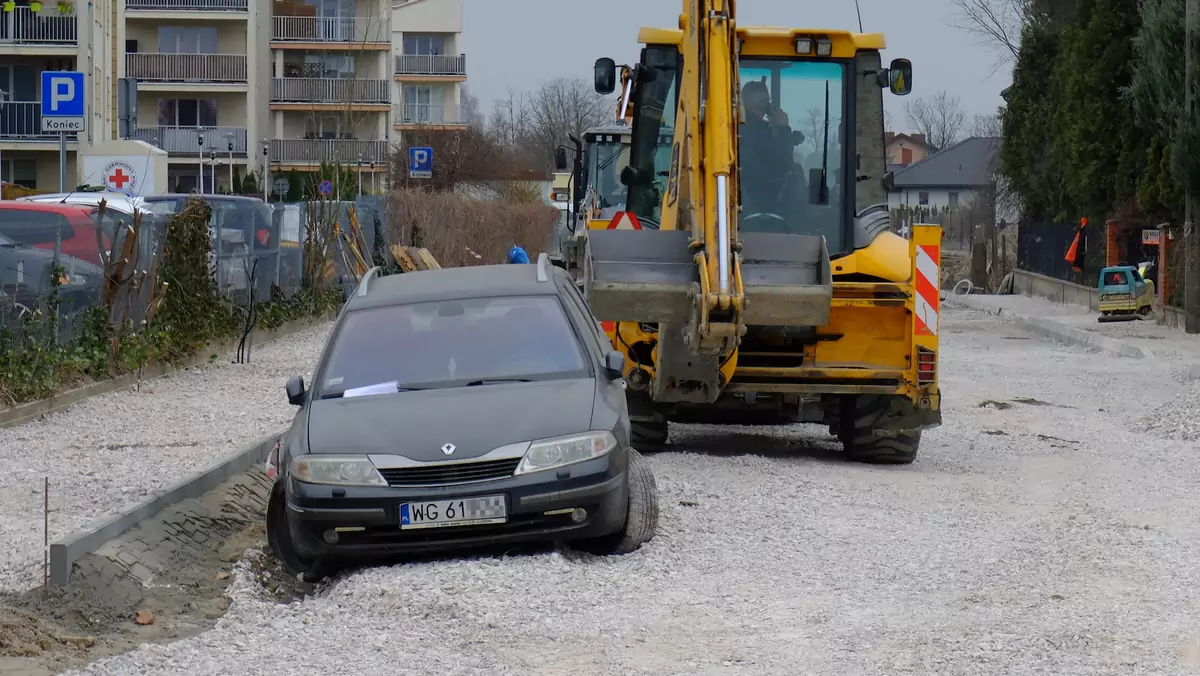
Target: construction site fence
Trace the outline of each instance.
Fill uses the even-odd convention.
[[[307,268],[321,270],[324,283],[340,285],[347,296],[358,280],[348,249],[352,240],[369,264],[377,248],[384,248],[386,232],[382,197],[365,196],[355,201],[276,203],[261,211],[215,215],[210,222],[212,248],[209,269],[222,296],[231,304],[243,307],[280,297],[289,299],[303,288],[307,254],[325,257],[326,261]],[[0,226],[0,354],[19,352],[49,341],[68,343],[79,336],[91,308],[103,307],[109,302],[95,231],[59,225],[46,229]],[[108,316],[113,324],[137,328],[146,319],[156,290],[164,280],[158,278],[157,265],[162,259],[170,216],[143,215],[136,229],[137,239],[127,273],[133,279],[115,300]],[[53,270],[62,269],[54,304]]]
[[[1018,230],[1017,245],[1017,264],[1019,269],[1086,286],[1096,286],[1105,258],[1105,237],[1101,230],[1093,228],[1084,228],[1080,237],[1080,247],[1082,251],[1082,267],[1078,270],[1065,258],[1080,228],[1073,222],[1034,221],[1021,223]]]

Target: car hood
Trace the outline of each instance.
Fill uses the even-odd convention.
[[[312,401],[308,424],[309,453],[360,454],[393,454],[424,462],[477,457],[508,444],[581,432],[590,430],[596,385],[592,378],[583,379],[539,381],[417,391],[386,395]],[[451,458],[439,449],[448,442],[457,448]]]

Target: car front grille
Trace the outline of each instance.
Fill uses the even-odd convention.
[[[390,486],[450,485],[506,478],[512,476],[520,462],[520,458],[500,460],[397,468],[378,470]]]

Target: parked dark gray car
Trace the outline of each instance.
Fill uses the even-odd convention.
[[[632,552],[653,537],[659,516],[654,479],[644,458],[629,446],[630,425],[625,401],[622,354],[613,350],[569,276],[542,254],[536,264],[455,268],[378,277],[369,272],[342,311],[319,360],[311,387],[297,376],[287,382],[288,400],[300,409],[284,442],[270,455],[267,472],[277,478],[268,507],[267,531],[271,548],[289,570],[319,579],[341,561],[528,541],[566,541],[583,550],[606,555]]]

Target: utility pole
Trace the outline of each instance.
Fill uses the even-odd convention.
[[[1189,334],[1200,334],[1200,236],[1194,224],[1196,177],[1186,176],[1185,183],[1184,266],[1184,300],[1185,332]],[[1185,12],[1185,108],[1184,125],[1193,125],[1195,120],[1195,52],[1195,43],[1194,36],[1197,0],[1186,0]]]

